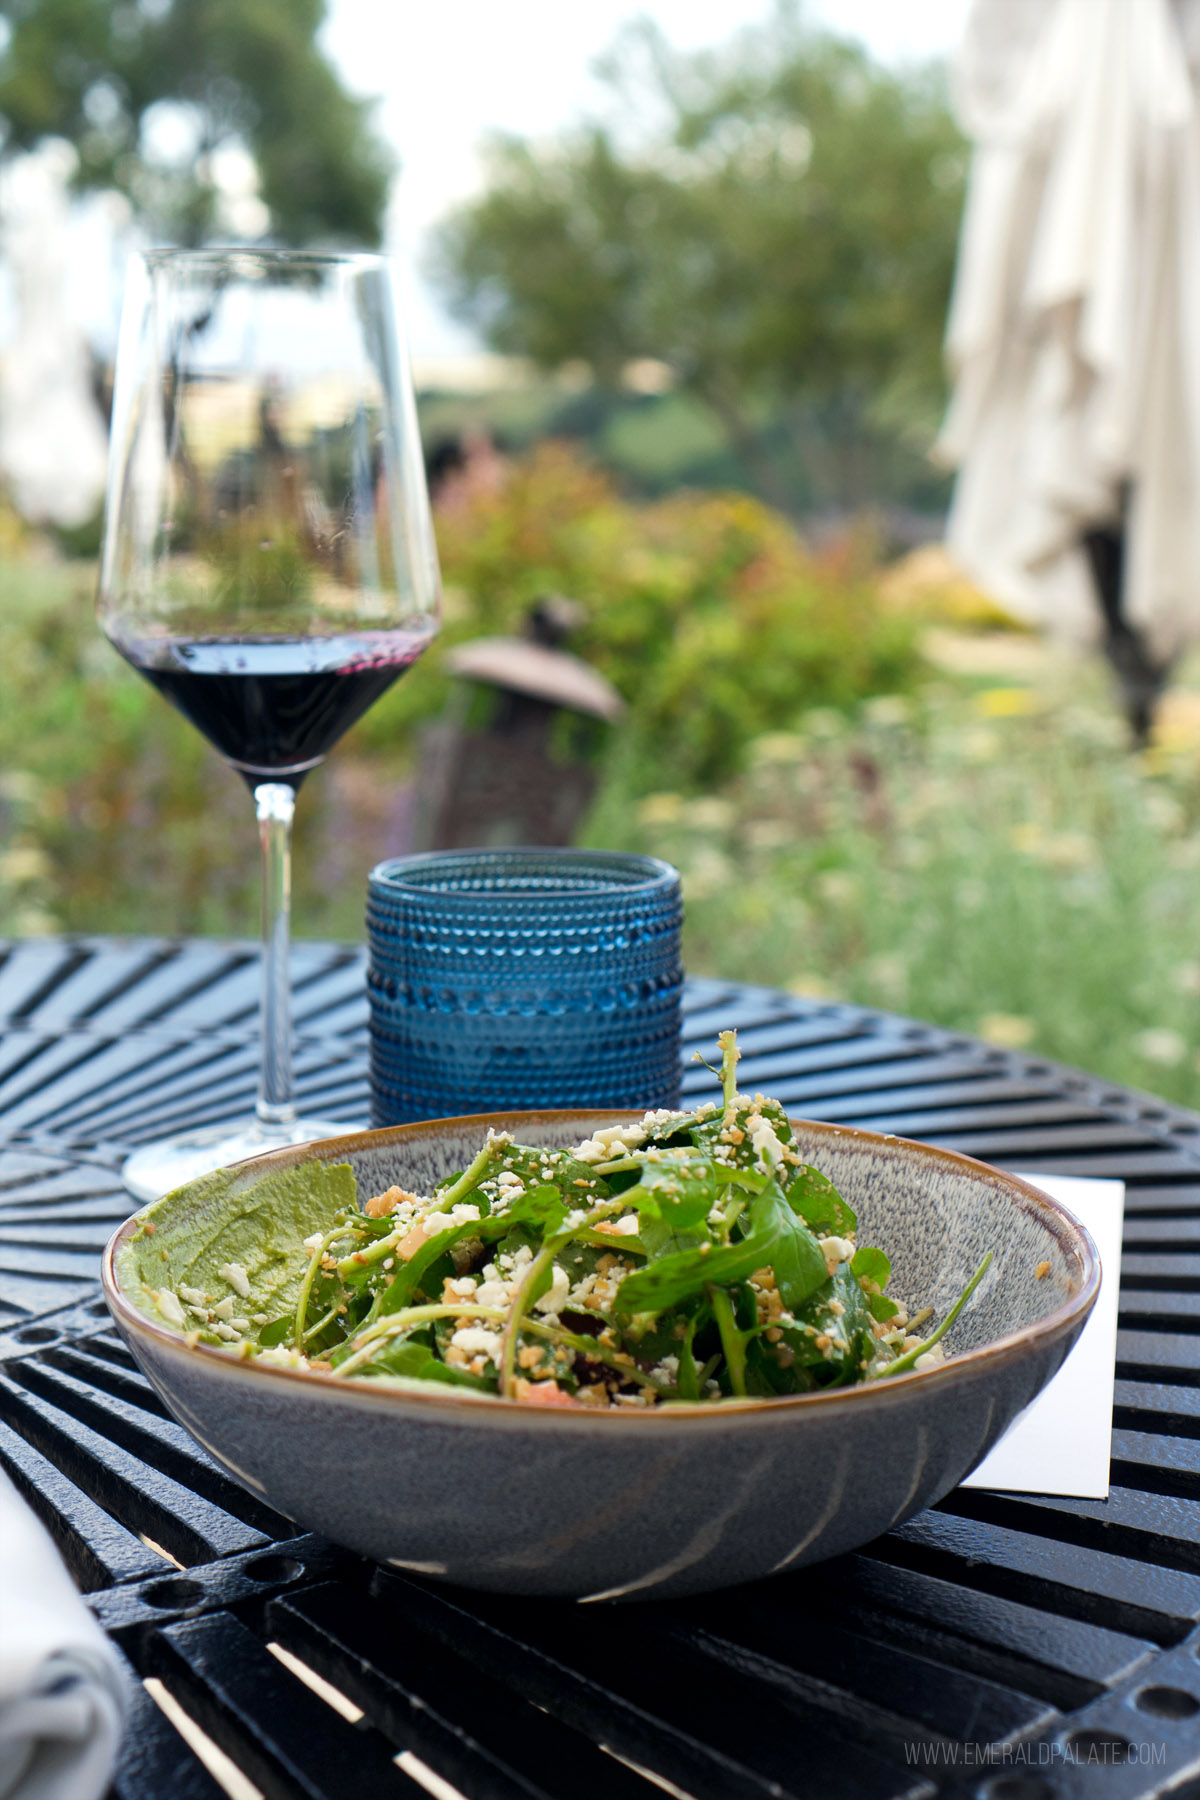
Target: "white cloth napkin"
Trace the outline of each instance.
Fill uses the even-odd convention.
[[[1108,1498],[1124,1201],[1124,1185],[1121,1181],[1029,1173],[1021,1177],[1059,1201],[1087,1228],[1097,1246],[1102,1266],[1101,1288],[1093,1312],[1069,1357],[1042,1393],[1021,1413],[995,1447],[962,1486],[974,1488],[1097,1499]]]
[[[0,1800],[100,1800],[109,1787],[126,1706],[125,1680],[119,1658],[80,1597],[52,1541],[5,1475],[0,1471]]]

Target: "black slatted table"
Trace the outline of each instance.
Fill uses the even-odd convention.
[[[211,942],[55,941],[0,947],[0,1461],[42,1517],[135,1673],[139,1703],[114,1790],[123,1800],[217,1800],[222,1793],[336,1800],[457,1791],[471,1800],[652,1800],[664,1791],[704,1800],[885,1800],[941,1794],[998,1800],[1200,1794],[1200,1118],[1064,1069],[904,1019],[708,980],[688,985],[685,1054],[738,1025],[747,1087],[773,1091],[796,1113],[929,1139],[1006,1166],[1125,1178],[1128,1188],[1112,1493],[1106,1504],[961,1492],[857,1554],[748,1589],[684,1602],[611,1609],[479,1597],[385,1572],[296,1529],[231,1481],[164,1412],[109,1326],[96,1281],[99,1249],[129,1208],[117,1171],[130,1147],[179,1128],[243,1114],[254,1102],[257,963],[252,947]],[[363,957],[351,949],[303,944],[294,949],[298,1084],[305,1109],[358,1122],[366,1112]],[[199,1761],[172,1719],[225,1753]],[[689,1061],[685,1090],[706,1097],[713,1077]]]

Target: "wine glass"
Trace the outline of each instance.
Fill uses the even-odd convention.
[[[114,394],[111,456],[98,601],[101,626],[116,649],[185,715],[244,778],[254,797],[263,858],[262,1066],[255,1119],[142,1148],[124,1164],[125,1183],[138,1198],[152,1198],[187,1179],[268,1148],[336,1134],[347,1126],[297,1117],[293,1094],[289,974],[290,834],[296,791],[341,735],[424,650],[438,628],[439,575],[416,419],[390,264],[384,257],[236,249],[155,250],[133,259],[123,309]]]

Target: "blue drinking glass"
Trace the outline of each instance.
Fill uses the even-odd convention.
[[[682,901],[678,871],[658,859],[631,854],[573,849],[517,848],[439,852],[382,862],[369,877],[368,909],[371,1115],[375,1125],[506,1109],[675,1107],[679,1095]]]

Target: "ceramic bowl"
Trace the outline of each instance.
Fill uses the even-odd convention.
[[[910,1305],[931,1304],[941,1317],[990,1248],[992,1269],[949,1335],[946,1363],[851,1389],[711,1406],[602,1412],[553,1408],[441,1388],[425,1392],[245,1361],[184,1338],[143,1315],[119,1288],[113,1252],[136,1223],[128,1220],[106,1249],[103,1271],[106,1298],[125,1342],[172,1413],[235,1478],[291,1520],[383,1563],[477,1588],[591,1600],[676,1596],[754,1579],[834,1556],[870,1540],[941,1498],[969,1473],[1060,1366],[1082,1329],[1099,1289],[1099,1259],[1088,1235],[1063,1208],[1021,1180],[945,1150],[836,1126],[798,1122],[796,1149],[831,1178],[859,1216],[859,1241],[883,1245],[893,1262],[889,1291]],[[490,1125],[530,1144],[570,1145],[630,1113],[550,1112],[422,1122],[276,1151],[245,1165],[248,1185],[267,1166],[350,1161],[363,1198],[396,1183],[418,1193],[469,1161]]]

